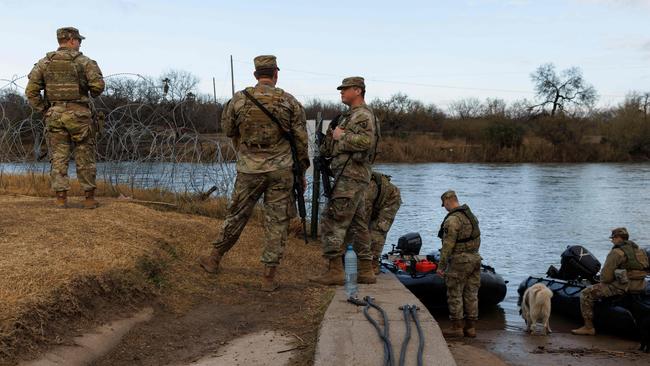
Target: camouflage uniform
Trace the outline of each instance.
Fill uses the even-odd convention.
[[[439,267],[443,271],[447,288],[447,300],[451,320],[461,320],[465,318],[469,320],[478,320],[478,292],[480,285],[481,258],[478,252],[480,247],[480,233],[477,220],[467,205],[463,205],[450,211],[441,226],[439,234],[442,240],[442,247],[440,256]]]
[[[373,172],[365,197],[366,216],[369,220],[369,227],[371,242],[371,251],[374,260],[378,260],[383,249],[387,234],[399,209],[402,202],[399,188],[390,182],[390,177],[378,172]]]
[[[648,259],[644,250],[640,248],[632,241],[626,240],[620,245],[615,245],[608,255],[602,268],[600,276],[601,282],[588,287],[581,292],[580,299],[581,311],[583,318],[589,321],[593,320],[593,306],[595,301],[605,298],[624,294],[628,292],[643,292],[646,286],[645,281],[648,265]],[[616,275],[616,270],[625,270],[627,279],[620,280]]]
[[[241,91],[236,93],[227,105],[222,115],[222,127],[227,136],[233,139],[238,148],[237,177],[227,215],[220,234],[213,244],[219,255],[223,255],[235,245],[251,214],[256,203],[263,194],[265,242],[261,261],[268,266],[277,266],[281,260],[287,237],[287,229],[290,218],[296,214],[292,194],[293,174],[291,169],[293,162],[289,142],[282,134],[277,125],[256,106]],[[256,86],[245,89],[279,119],[285,129],[294,135],[297,146],[298,158],[304,172],[309,166],[307,143],[306,119],[303,107],[292,95],[270,84],[259,82]],[[260,56],[255,59],[256,70],[272,65],[277,69],[275,56]]]
[[[57,192],[69,190],[68,166],[73,144],[78,180],[85,191],[95,190],[96,166],[95,133],[93,126],[88,94],[95,98],[104,91],[105,85],[101,71],[96,62],[74,49],[59,46],[58,51],[50,52],[35,64],[28,76],[29,80],[25,92],[27,98],[34,109],[44,115],[47,141],[51,165],[51,182],[53,190]],[[84,39],[75,28],[62,28],[57,31],[57,38],[73,38]]]
[[[323,247],[323,257],[330,259],[342,257],[344,250],[344,240],[348,231],[353,239],[353,246],[359,261],[372,260],[368,222],[365,210],[365,195],[371,175],[371,163],[375,149],[379,132],[375,116],[372,110],[365,104],[352,107],[340,117],[338,126],[346,131],[339,140],[334,140],[332,136],[332,128],[328,129],[326,136],[320,148],[320,153],[325,156],[332,157],[331,168],[334,177],[338,177],[334,184],[332,194],[323,212],[321,219],[321,239]],[[341,87],[361,86],[365,89],[362,77],[345,78]]]

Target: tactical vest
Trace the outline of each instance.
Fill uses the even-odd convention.
[[[640,249],[637,245],[630,241],[626,241],[621,245],[616,247],[621,250],[622,250],[626,258],[625,264],[624,262],[622,268],[629,271],[644,271],[648,270],[649,261],[646,254],[644,250]]]
[[[354,161],[358,163],[374,163],[377,153],[377,149],[380,136],[378,125],[376,117],[373,117],[374,121],[375,133],[373,147],[365,151],[359,151],[347,154],[350,154],[349,158]],[[342,121],[336,125],[340,126],[342,129],[346,129],[350,119],[351,110],[340,116]]]
[[[438,237],[443,240],[444,234],[444,223],[453,213],[460,212],[468,218],[472,226],[472,230],[470,236],[466,238],[458,238],[455,243],[466,243],[478,239],[480,236],[480,231],[478,219],[476,217],[471,211],[469,207],[465,205],[463,205],[450,211],[445,217],[441,225],[438,233]]]
[[[48,60],[44,74],[46,99],[50,102],[69,101],[80,101],[84,96],[82,92],[82,85],[85,79],[82,65],[75,62],[75,59],[82,53],[69,54],[71,53],[57,51],[52,54],[47,56]]]
[[[282,138],[282,132],[276,123],[275,123],[260,109],[253,104],[250,100],[246,99],[242,112],[243,117],[239,124],[240,139],[241,143],[251,146],[266,147],[277,144]],[[282,99],[284,92],[276,87],[272,93],[263,93],[255,92],[255,88],[250,88],[245,89],[282,122],[281,115],[278,115],[277,106]]]

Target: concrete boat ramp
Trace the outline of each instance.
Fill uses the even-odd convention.
[[[344,289],[339,287],[324,316],[319,333],[314,365],[319,366],[341,365],[370,366],[382,365],[384,358],[384,344],[376,330],[364,315],[362,307],[347,302]],[[445,366],[456,365],[455,361],[437,323],[421,302],[390,273],[382,273],[379,277],[376,285],[360,285],[358,297],[370,296],[374,298],[373,302],[380,306],[386,313],[388,319],[394,364],[398,364],[402,343],[405,337],[406,329],[403,312],[400,307],[406,304],[419,306],[418,317],[424,336],[423,366]],[[411,335],[406,354],[406,365],[417,365],[417,352],[419,339],[414,322],[411,318]],[[369,313],[378,323],[383,330],[380,312],[372,308]]]
[[[371,366],[384,365],[384,344],[377,331],[364,315],[363,307],[347,302],[344,287],[338,287],[321,323],[314,361],[315,366],[344,365]],[[419,300],[399,282],[393,274],[383,272],[375,285],[359,285],[359,297],[370,296],[373,302],[385,311],[389,327],[389,338],[392,344],[393,364],[397,366],[406,332],[406,325],[401,307],[405,305],[414,305],[420,308],[417,313],[424,340],[422,365],[433,366],[452,366],[456,364],[437,323]],[[271,330],[266,330],[234,339],[218,351],[188,363],[174,364],[178,366],[246,365],[283,366],[288,365],[293,354],[290,336]],[[39,359],[28,362],[22,362],[20,366],[83,366],[91,364],[114,347],[136,324],[152,320],[153,309],[147,308],[130,318],[117,320],[73,340],[73,345],[55,347]],[[411,334],[406,351],[405,365],[417,365],[419,338],[414,320],[409,318]],[[379,311],[373,308],[368,312],[383,332],[385,324]]]

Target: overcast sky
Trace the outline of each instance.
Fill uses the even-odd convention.
[[[230,94],[229,54],[235,58],[235,82],[238,89],[254,83],[252,60],[258,54],[276,54],[281,69],[279,85],[303,101],[313,97],[338,101],[336,87],[344,76],[359,75],[367,78],[368,98],[385,98],[400,91],[425,102],[446,106],[450,101],[466,97],[499,97],[508,100],[533,97],[530,73],[540,64],[553,62],[561,69],[577,65],[601,95],[599,106],[616,105],[629,90],[650,91],[650,0],[555,0],[359,1],[152,1],[107,0],[103,1],[24,1],[0,0],[0,37],[4,43],[0,56],[0,79],[10,79],[27,74],[35,62],[56,47],[55,29],[64,26],[76,26],[86,38],[81,51],[97,61],[106,76],[119,73],[134,73],[156,76],[169,69],[188,70],[201,79],[200,92],[212,94],[212,77],[216,78],[218,98],[228,98]],[[17,82],[22,88],[27,82],[23,79]],[[0,87],[8,83],[0,80]]]

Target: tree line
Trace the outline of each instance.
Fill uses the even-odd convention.
[[[599,94],[584,78],[579,68],[574,67],[559,71],[553,64],[543,64],[529,75],[536,95],[532,100],[522,99],[510,102],[497,98],[478,99],[466,98],[452,102],[446,108],[416,100],[403,93],[398,93],[387,99],[374,99],[369,102],[380,122],[382,135],[389,138],[406,140],[417,134],[470,146],[482,145],[495,149],[519,149],[533,142],[546,144],[555,148],[570,148],[587,143],[598,145],[615,152],[610,159],[623,160],[650,159],[650,91],[631,91],[620,105],[606,108],[595,108]],[[126,110],[144,119],[155,110],[158,116],[163,108],[172,118],[161,119],[159,128],[178,128],[179,123],[169,127],[168,120],[181,121],[182,128],[191,129],[202,134],[218,133],[221,113],[227,101],[197,92],[199,78],[186,71],[172,70],[157,77],[141,76],[115,77],[107,78],[107,92],[95,100],[95,106],[105,111]],[[32,112],[20,91],[14,90],[0,93],[0,129],[21,121],[41,118]],[[323,118],[330,119],[345,110],[345,106],[338,102],[313,99],[303,103],[308,119],[314,119],[320,111]],[[111,118],[119,118],[120,113],[106,114]]]

